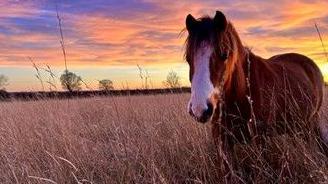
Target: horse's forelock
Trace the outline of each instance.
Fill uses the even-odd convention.
[[[194,33],[189,33],[185,43],[185,59],[189,60],[192,59],[193,54],[201,47],[202,42],[206,41],[212,46],[213,46],[214,51],[218,54],[222,53],[223,52],[227,52],[231,53],[236,49],[237,45],[238,44],[234,44],[234,37],[235,31],[231,23],[229,21],[226,28],[226,29],[222,31],[215,30],[215,27],[211,28],[209,25],[208,27],[214,30],[210,31],[201,31]],[[200,25],[201,23],[208,24],[213,20],[209,17],[208,16],[198,19]],[[188,58],[188,56],[190,57],[192,58]]]
[[[188,33],[189,33],[185,43],[186,47],[185,54],[186,59],[189,59],[187,58],[188,56],[192,57],[195,52],[199,49],[202,41],[204,41],[204,37],[205,38],[210,36],[205,33],[204,33],[202,29],[208,24],[213,20],[210,17],[206,16],[205,16],[198,19],[197,20],[197,26],[194,27],[194,30],[189,30]],[[203,25],[204,23],[205,25],[205,26]]]

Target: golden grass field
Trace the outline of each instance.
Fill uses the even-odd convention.
[[[98,97],[81,99],[59,100],[47,100],[20,102],[0,102],[0,183],[220,183],[224,180],[218,173],[216,152],[210,131],[210,124],[200,124],[193,121],[186,111],[186,105],[190,94],[168,94],[162,95],[111,97]],[[267,140],[267,158],[265,159],[255,145],[237,145],[237,154],[240,165],[247,163],[252,167],[254,183],[328,183],[328,159],[320,152],[314,141],[305,142],[296,135],[291,137],[285,136],[274,137]],[[324,105],[324,110],[328,109],[328,105]]]

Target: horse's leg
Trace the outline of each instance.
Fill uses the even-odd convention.
[[[263,158],[266,162],[268,159],[267,154],[266,135],[266,131],[267,131],[264,127],[257,129],[257,135],[253,135],[255,136],[251,138],[252,149],[255,149],[260,152],[256,154],[262,155]],[[252,158],[247,157],[247,159],[244,159],[244,163],[242,163],[242,169],[243,179],[244,179],[246,183],[253,183],[254,176],[255,174],[252,167],[252,162],[254,162],[254,160],[252,160]]]
[[[239,183],[241,182],[237,182],[235,177],[238,176],[233,172],[235,172],[236,164],[235,151],[234,153],[233,145],[229,139],[228,135],[224,129],[223,131],[223,127],[217,124],[213,124],[212,131],[214,140],[216,147],[219,163],[218,163],[220,171],[220,175],[224,177],[225,181],[225,183]]]
[[[247,149],[244,149],[243,152],[242,152],[245,157],[243,158],[241,163],[239,163],[240,175],[240,177],[245,181],[243,182],[249,184],[253,183],[255,175],[254,170],[252,166],[254,164],[256,164],[254,158],[253,159],[251,155],[247,155],[250,153],[246,153]],[[260,152],[256,154],[262,155],[264,159],[266,159],[266,155],[265,150],[266,150],[265,137],[263,136],[256,136],[251,141],[251,145],[247,145],[248,149],[254,149],[254,151],[258,151]]]
[[[212,133],[214,140],[216,151],[218,158],[218,166],[219,172],[221,177],[226,175],[227,173],[226,168],[224,163],[224,159],[222,157],[223,143],[221,133],[221,128],[219,124],[215,124],[215,122],[212,126]]]

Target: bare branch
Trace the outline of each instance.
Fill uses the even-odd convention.
[[[317,32],[322,45],[323,49],[327,62],[328,62],[328,54],[324,44],[323,41],[322,37],[316,22],[315,23],[315,27]]]

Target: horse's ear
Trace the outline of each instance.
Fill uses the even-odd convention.
[[[191,14],[188,14],[187,18],[186,16],[186,27],[189,33],[194,29],[197,23],[197,21]]]
[[[225,29],[227,25],[227,21],[225,15],[220,11],[216,11],[216,13],[213,19],[216,27],[217,28],[222,31],[225,30]]]

